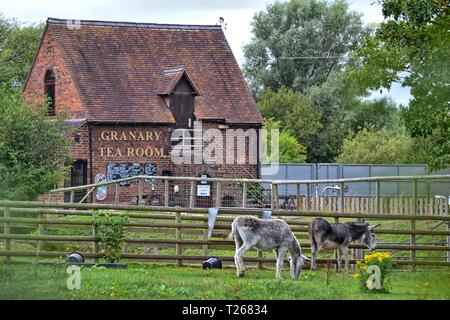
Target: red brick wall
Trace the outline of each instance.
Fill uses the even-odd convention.
[[[83,106],[69,71],[65,63],[61,52],[57,44],[56,40],[52,37],[51,33],[47,31],[43,39],[24,90],[25,97],[30,102],[37,100],[43,102],[45,95],[45,89],[44,82],[46,71],[50,69],[54,72],[56,80],[55,91],[55,105],[56,113],[60,113],[66,109],[69,113],[68,118],[87,118],[87,113]]]
[[[171,143],[170,142],[170,125],[97,125],[93,126],[92,133],[93,140],[92,145],[93,179],[98,172],[107,175],[107,168],[108,164],[117,163],[138,163],[143,166],[150,163],[156,165],[156,171],[155,175],[162,175],[164,170],[170,170],[174,176],[198,177],[200,173],[206,172],[212,177],[249,177],[244,169],[236,165],[212,165],[205,164],[175,165],[170,158]],[[133,183],[127,187],[120,187],[120,203],[130,203],[134,197],[138,196],[138,188],[137,183]],[[164,188],[163,183],[160,181],[155,185],[149,182],[143,183],[143,194],[158,197],[163,201],[163,193]],[[124,132],[126,138],[130,138],[128,133],[133,132],[136,137],[141,132],[144,138],[148,132],[156,132],[160,135],[158,140],[120,140]],[[172,193],[173,187],[176,183],[179,187],[183,204],[187,204],[190,187],[189,183],[175,182],[171,182],[169,187]],[[258,175],[258,166],[246,164],[242,166],[256,178]],[[164,154],[162,157],[154,151],[153,154],[142,155],[142,150],[156,149],[164,148]],[[108,187],[108,198],[103,202],[110,203],[114,201],[115,191],[115,187]],[[209,124],[205,124],[204,129],[210,128],[217,125]],[[221,193],[224,194],[226,189],[225,184]],[[227,170],[225,167],[229,168],[234,167],[234,170]],[[134,151],[128,152],[129,147]],[[215,197],[214,190],[211,198]],[[236,192],[232,192],[237,199]],[[141,152],[135,152],[140,148]],[[151,190],[153,186],[156,190]]]
[[[88,183],[92,183],[96,175],[101,173],[107,175],[107,164],[122,163],[138,163],[143,167],[147,164],[156,164],[156,175],[162,175],[164,170],[170,170],[173,176],[198,177],[200,173],[206,172],[212,177],[223,177],[236,178],[241,177],[250,178],[248,171],[254,177],[258,177],[258,166],[247,164],[240,166],[236,164],[213,165],[207,164],[175,165],[170,158],[171,145],[170,140],[170,125],[92,125],[92,181],[91,177],[91,158],[89,152],[89,124],[85,124],[75,130],[68,136],[74,141],[76,133],[80,133],[80,142],[72,144],[71,155],[74,160],[88,160]],[[143,194],[159,199],[163,203],[164,185],[159,180],[156,185],[148,182],[143,183]],[[178,185],[180,191],[178,196],[180,205],[188,205],[190,188],[190,182],[171,182],[169,186],[171,195],[174,185]],[[130,186],[120,187],[120,203],[131,203],[134,197],[138,195],[138,183],[131,183]],[[240,186],[222,183],[221,188],[221,199],[226,195],[233,196],[239,205],[242,198]],[[195,197],[198,206],[200,202],[205,206],[209,206],[215,203],[216,195],[215,185],[212,187],[210,199],[199,198]],[[103,203],[114,203],[115,187],[107,187],[107,198],[103,201],[97,201]],[[52,197],[52,201],[63,201],[62,194]],[[210,123],[203,126],[204,130],[218,125]],[[147,140],[147,132],[151,132],[153,140]],[[235,145],[235,154],[242,154],[244,150],[238,150]],[[161,147],[164,151],[162,156],[154,150],[161,150]],[[138,139],[134,140],[130,136],[130,131]],[[158,140],[154,133],[158,132]],[[153,149],[153,155],[148,151]],[[248,142],[246,152],[248,153]],[[64,186],[62,181],[60,187]],[[148,150],[147,155],[144,150]]]

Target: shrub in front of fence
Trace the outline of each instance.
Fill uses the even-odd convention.
[[[366,254],[363,260],[357,261],[357,269],[354,275],[354,279],[358,281],[361,290],[371,292],[390,292],[390,275],[395,267],[391,254],[387,252],[377,252],[370,254]]]
[[[127,215],[123,214],[116,216],[114,216],[108,213],[100,212],[96,212],[94,216],[94,224],[96,229],[97,235],[101,241],[102,251],[105,255],[106,262],[111,263],[115,263],[119,262],[121,255],[123,251],[122,247],[125,236],[125,229],[124,224],[126,224],[129,220]]]

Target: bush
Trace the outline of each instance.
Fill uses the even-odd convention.
[[[47,114],[47,107],[45,103],[32,105],[27,104],[22,94],[17,92],[11,92],[0,86],[0,111],[1,115],[0,122],[0,199],[19,200],[32,200],[54,188],[55,184],[64,179],[67,169],[64,164],[70,162],[69,150],[70,142],[65,136],[66,129],[64,125],[62,116],[51,120]]]
[[[373,127],[365,128],[354,136],[346,139],[344,141],[342,152],[336,159],[338,163],[369,163],[376,164],[399,163],[410,163],[411,153],[413,142],[412,138],[408,136],[405,132],[391,132],[384,128],[378,131]]]
[[[95,213],[94,223],[97,233],[101,240],[101,244],[103,248],[101,252],[105,254],[105,260],[109,263],[115,263],[120,260],[120,256],[122,252],[122,243],[125,236],[124,224],[128,222],[128,215],[120,215],[116,216],[108,213]]]

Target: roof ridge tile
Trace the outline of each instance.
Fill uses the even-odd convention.
[[[46,19],[48,24],[54,24],[63,25],[72,24],[75,22],[80,25],[84,25],[104,27],[127,27],[142,28],[165,29],[172,29],[195,30],[199,29],[216,30],[221,30],[221,25],[201,25],[179,24],[171,24],[149,23],[142,23],[132,22],[118,21],[96,20],[65,19],[55,18],[50,17]]]

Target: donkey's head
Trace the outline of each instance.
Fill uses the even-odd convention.
[[[291,278],[293,279],[297,279],[304,263],[304,259],[301,253],[301,249],[297,239],[294,239],[292,243],[292,248],[291,255],[289,258],[290,268]]]
[[[373,230],[379,226],[381,224],[374,225],[372,226],[367,223],[363,223],[365,227],[364,232],[361,238],[362,242],[367,245],[367,247],[371,250],[375,250],[376,248],[375,234],[374,234]]]
[[[291,278],[293,279],[297,279],[304,263],[304,260],[302,256],[300,255],[298,256],[289,257],[290,268]]]

